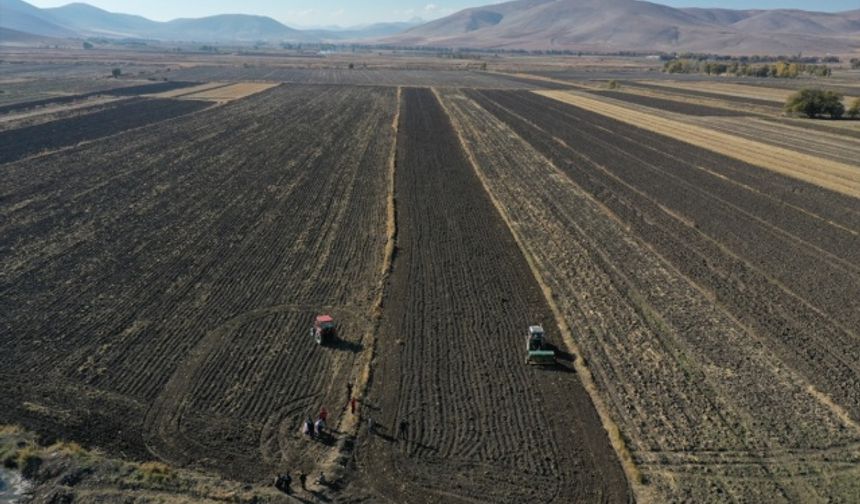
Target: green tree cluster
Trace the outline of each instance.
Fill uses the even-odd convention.
[[[845,112],[845,108],[842,102],[842,95],[832,91],[817,89],[808,89],[803,89],[789,97],[785,105],[786,112],[793,114],[803,114],[810,118],[822,116],[829,116],[833,119],[838,119],[842,117]]]
[[[674,59],[665,63],[663,71],[669,73],[700,73],[710,75],[724,75],[783,78],[795,78],[803,74],[821,77],[831,77],[832,70],[826,65],[820,65],[781,61],[770,64],[749,64],[738,61],[718,61]]]

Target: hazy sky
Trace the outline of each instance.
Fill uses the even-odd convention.
[[[467,7],[496,3],[492,0],[319,0],[209,0],[203,1],[177,0],[79,0],[110,11],[137,14],[156,20],[168,20],[180,17],[197,17],[226,13],[241,13],[266,15],[292,26],[331,25],[350,25],[370,23],[380,21],[405,20],[417,17],[427,20],[437,18]],[[731,8],[794,8],[823,11],[840,11],[860,8],[860,0],[654,0],[660,3],[675,6],[709,6]],[[32,4],[42,7],[52,7],[66,4],[73,0],[27,0]]]

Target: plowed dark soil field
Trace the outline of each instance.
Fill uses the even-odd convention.
[[[379,434],[368,436],[359,450],[359,465],[373,491],[401,502],[455,502],[475,500],[497,502],[625,502],[629,497],[625,478],[590,401],[569,362],[557,368],[542,369],[524,365],[526,326],[542,322],[554,336],[556,345],[563,347],[552,315],[513,238],[490,201],[465,156],[445,113],[431,90],[405,90],[398,140],[396,197],[398,202],[398,249],[386,302],[371,400]]]
[[[507,207],[521,223],[521,232],[528,243],[554,243],[553,247],[534,246],[533,251],[556,290],[573,326],[594,337],[581,338],[600,387],[612,403],[637,459],[664,497],[717,500],[722,493],[743,500],[806,500],[851,495],[858,434],[857,304],[860,300],[857,265],[858,201],[571,106],[549,102],[530,93],[470,91],[448,99],[471,134],[471,144]],[[714,482],[701,486],[686,479],[691,466],[708,467],[708,459],[720,451],[743,463],[745,472],[724,465],[719,456],[711,460]],[[803,451],[805,457],[791,458],[793,451]],[[606,233],[619,226],[613,237]]]
[[[243,65],[228,63],[173,68],[170,77],[210,83],[190,100],[136,95],[188,85],[172,82],[110,90],[115,81],[10,82],[0,140],[0,424],[18,424],[52,441],[76,441],[120,459],[157,460],[257,491],[282,472],[310,474],[298,499],[311,502],[775,502],[854,502],[860,493],[860,195],[853,130],[834,136],[798,124],[800,119],[738,115],[716,99],[759,107],[762,100],[701,90],[677,91],[673,82],[625,83],[621,92],[565,89],[564,83],[436,65],[345,68],[345,61]],[[527,366],[525,333],[531,324],[543,324],[557,353],[558,366]],[[313,316],[333,314],[340,336],[330,347],[318,347],[309,334]],[[300,433],[300,423],[326,407],[330,435],[314,440]],[[637,78],[633,73],[572,70],[559,78]],[[272,87],[225,83],[247,79],[289,83]],[[106,494],[135,498],[137,488],[106,488]],[[21,75],[50,72],[52,65],[26,65]]]
[[[298,421],[328,405],[336,426],[354,358],[361,352],[383,252],[391,123],[396,103],[394,89],[295,87],[277,89],[192,116],[155,125],[53,155],[2,165],[3,183],[0,187],[0,327],[2,331],[0,423],[19,423],[45,434],[90,443],[128,456],[201,466],[244,480],[267,481],[273,470],[312,465],[328,447],[300,438]],[[331,311],[338,321],[342,338],[332,349],[320,350],[307,333],[316,312]]]
[[[204,101],[195,102],[174,100],[146,99],[141,98],[116,103],[90,113],[29,126],[0,132],[0,164],[13,161],[44,152],[115,134],[120,132],[173,118],[203,109],[211,104]]]

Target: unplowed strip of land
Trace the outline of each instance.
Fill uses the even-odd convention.
[[[723,111],[722,113],[710,115],[752,115],[781,116],[783,110],[781,104],[769,105],[750,104],[732,96],[724,96],[717,98],[710,98],[699,96],[690,96],[669,88],[661,90],[626,84],[621,87],[621,92],[639,97],[636,99],[656,99],[660,101],[650,103],[651,108],[674,111],[677,104],[682,104],[682,108],[691,107],[690,112],[700,107],[706,107],[705,110],[712,109]],[[707,114],[687,114],[703,116]],[[625,100],[629,103],[636,103],[631,100]],[[605,88],[595,91],[605,91]]]
[[[800,153],[696,126],[686,124],[651,113],[645,113],[573,92],[553,91],[537,91],[538,94],[594,112],[677,139],[690,144],[817,185],[849,196],[860,197],[860,171],[857,167]]]
[[[772,108],[781,108],[786,100],[780,96],[774,96],[769,94],[764,97],[760,94],[755,92],[755,89],[750,89],[747,94],[739,93],[734,93],[730,94],[714,92],[704,91],[703,86],[693,83],[682,85],[666,85],[666,83],[661,83],[633,81],[624,81],[622,84],[626,86],[682,95],[699,98],[718,100],[724,100],[729,99],[737,103],[753,105]]]
[[[92,98],[81,102],[65,105],[49,106],[17,113],[12,113],[0,116],[0,132],[49,122],[87,114],[100,110],[104,110],[115,106],[126,98],[105,97]]]
[[[860,130],[855,139],[829,128],[819,132],[811,128],[809,124],[788,124],[775,122],[762,117],[722,118],[692,118],[694,124],[751,140],[768,144],[820,158],[829,159],[845,164],[857,166],[860,171]]]
[[[308,440],[299,433],[300,421],[327,406],[332,426],[341,417],[355,357],[363,352],[386,239],[386,201],[392,118],[396,105],[394,89],[292,86],[277,88],[212,109],[36,159],[3,165],[0,189],[0,323],[0,377],[5,391],[0,398],[0,423],[19,423],[45,434],[89,443],[133,457],[200,466],[240,479],[268,481],[274,473],[302,469],[310,473],[331,449],[327,444]],[[328,311],[337,319],[339,338],[332,347],[320,348],[308,334],[313,316]]]
[[[857,459],[860,428],[839,409],[825,404],[803,376],[786,364],[766,339],[757,338],[704,290],[691,281],[649,243],[661,222],[652,216],[652,207],[631,199],[605,176],[623,161],[611,162],[580,129],[593,130],[569,119],[567,127],[542,120],[554,114],[532,103],[503,100],[500,95],[473,94],[475,100],[451,91],[444,98],[489,188],[540,271],[585,357],[599,390],[641,470],[646,484],[638,487],[645,502],[707,501],[789,502],[845,497],[858,489],[854,481],[860,471],[852,461]],[[535,122],[577,141],[569,147],[554,139]],[[594,129],[611,126],[602,121]]]
[[[203,109],[212,104],[205,102],[187,102],[165,99],[133,99],[91,113],[0,132],[0,164],[17,160],[41,153],[46,152],[111,135],[127,130],[180,116]]]
[[[808,155],[819,159],[823,158],[860,168],[860,143],[850,136],[860,136],[860,131],[854,132],[849,130],[824,126],[813,121],[801,121],[770,115],[759,115],[747,109],[743,114],[736,112],[742,108],[731,104],[734,113],[709,115],[714,108],[668,100],[653,100],[653,97],[631,94],[630,88],[625,88],[624,93],[606,92],[591,92],[606,97],[608,102],[628,107],[646,114],[654,114],[655,108],[663,118],[724,133],[730,135]],[[624,95],[634,97],[628,100]],[[621,103],[631,103],[630,107]]]
[[[201,91],[196,93],[188,94],[181,96],[185,99],[211,100],[218,101],[228,101],[243,98],[266,90],[278,85],[278,83],[263,83],[243,82]]]
[[[185,87],[162,92],[150,96],[157,98],[175,98],[193,95],[200,92],[228,86],[230,85],[229,83],[217,82],[211,82],[189,87]]]
[[[49,98],[61,96],[85,94],[93,92],[98,92],[119,87],[138,85],[144,81],[107,78],[75,79],[61,78],[55,77],[47,79],[30,79],[26,78],[0,79],[0,105],[4,106],[25,102],[30,102],[45,98]]]
[[[668,99],[616,91],[599,90],[589,92],[599,96],[604,96],[627,102],[633,103],[654,109],[662,109],[669,110],[676,113],[695,116],[740,116],[746,114],[733,110],[683,102],[684,101],[675,101]]]
[[[196,85],[197,83],[189,82],[169,81],[171,82],[148,83],[148,84],[119,87],[115,87],[74,95],[67,95],[52,97],[36,100],[0,106],[0,114],[27,110],[48,105],[54,105],[71,103],[83,100],[95,96],[104,95],[120,97],[136,96],[140,95],[158,93],[187,87]]]
[[[685,90],[702,91],[743,98],[754,98],[771,101],[780,104],[785,103],[789,96],[797,91],[795,89],[790,89],[775,87],[767,87],[766,84],[749,85],[734,83],[704,81],[688,82],[666,81],[660,81],[660,86]],[[822,87],[829,88],[825,82]],[[848,89],[849,95],[852,90]],[[852,96],[846,97],[850,100]]]
[[[462,150],[445,112],[430,90],[405,89],[398,138],[396,189],[398,234],[397,253],[386,298],[369,406],[378,432],[365,438],[359,450],[359,466],[371,491],[400,502],[617,502],[629,499],[624,476],[595,411],[576,374],[564,367],[543,369],[525,365],[525,332],[529,324],[543,323],[557,345],[562,346],[554,320],[538,286],[506,225],[500,218]]]

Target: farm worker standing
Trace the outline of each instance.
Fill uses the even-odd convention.
[[[318,418],[314,426],[317,436],[322,436],[323,432],[325,428],[325,422],[322,418]]]
[[[303,423],[302,430],[303,434],[307,435],[312,437],[314,433],[313,430],[313,424],[310,418],[307,418]]]
[[[320,418],[323,422],[327,421],[327,417],[328,413],[325,407],[322,407],[319,414],[319,420]]]
[[[306,490],[306,485],[307,475],[303,472],[302,471],[299,475],[299,479],[301,486],[302,490]]]
[[[406,439],[407,435],[408,426],[408,422],[404,419],[405,420],[401,420],[399,424],[398,435],[399,438]]]
[[[353,397],[350,402],[351,409],[351,413],[354,415],[356,412],[357,403],[357,399],[354,397]]]

